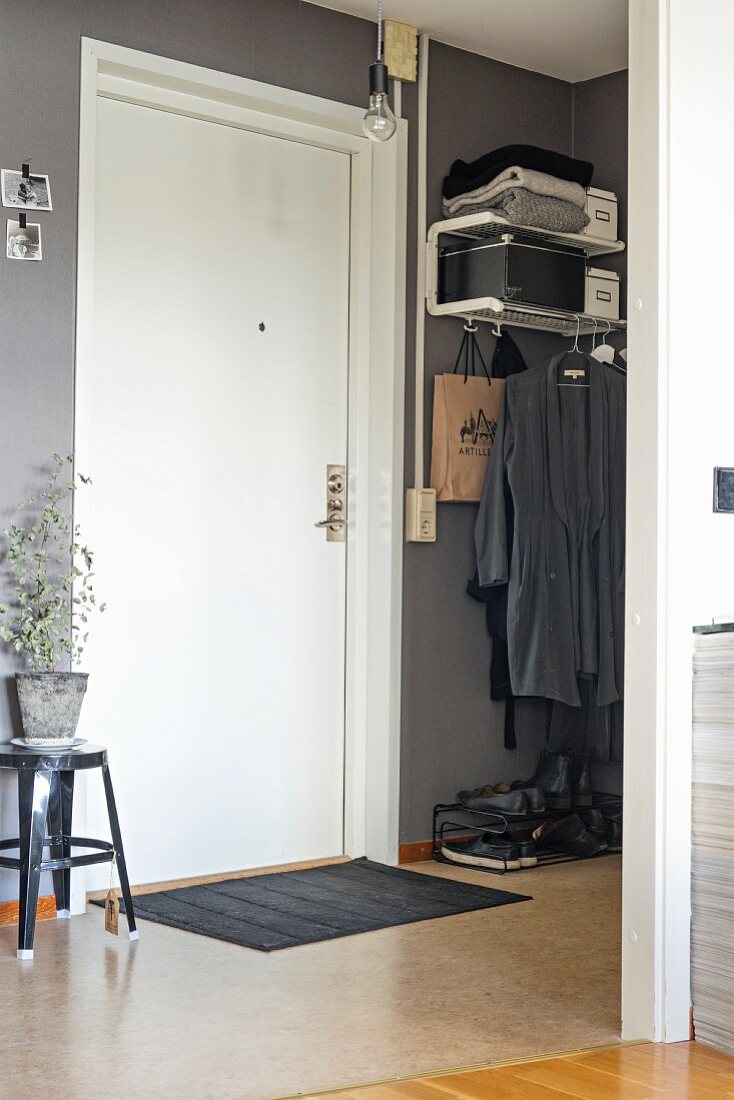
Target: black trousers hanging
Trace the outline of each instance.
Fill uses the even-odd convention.
[[[548,700],[548,748],[553,751],[565,749],[588,752],[596,759],[604,761],[618,761],[622,760],[623,726],[623,702],[600,707],[595,705],[596,684],[594,678],[580,677],[578,682],[581,705],[575,708],[561,702]]]

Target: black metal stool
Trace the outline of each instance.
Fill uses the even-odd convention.
[[[17,770],[20,838],[0,841],[0,850],[19,848],[19,858],[0,855],[0,866],[20,871],[18,945],[17,956],[21,959],[32,959],[40,876],[42,871],[52,871],[57,917],[68,917],[70,913],[70,869],[116,860],[131,940],[138,939],[118,817],[105,747],[85,744],[75,749],[33,749],[3,743],[0,747],[0,768]],[[107,805],[112,842],[73,836],[71,830],[75,771],[101,768]],[[91,854],[72,856],[73,847],[95,849]],[[44,847],[51,849],[51,859],[43,859]],[[49,836],[45,836],[47,819]]]

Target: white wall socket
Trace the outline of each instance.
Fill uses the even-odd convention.
[[[417,488],[407,489],[406,498],[406,542],[436,542],[436,493],[435,489]]]

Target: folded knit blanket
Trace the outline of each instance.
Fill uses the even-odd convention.
[[[549,150],[529,145],[515,144],[496,149],[469,163],[457,159],[452,165],[449,174],[444,181],[443,195],[448,200],[464,192],[475,189],[486,184],[507,168],[518,165],[588,187],[593,177],[593,165]]]
[[[464,207],[461,211],[461,216],[486,211],[496,214],[517,225],[536,227],[556,232],[579,233],[588,225],[589,219],[585,212],[576,205],[564,200],[534,193],[524,188],[511,188],[502,192],[491,199]]]
[[[443,206],[445,214],[449,217],[458,216],[465,211],[465,207],[490,200],[502,192],[511,189],[520,188],[542,195],[553,197],[573,204],[583,209],[586,202],[586,192],[579,184],[565,180],[540,172],[516,166],[512,166],[501,172],[489,182],[481,187],[463,193],[450,200],[444,199]]]

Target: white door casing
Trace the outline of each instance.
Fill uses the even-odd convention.
[[[349,364],[350,410],[349,416],[350,566],[347,578],[345,849],[348,853],[396,862],[398,798],[399,631],[402,516],[402,408],[404,323],[403,316],[405,213],[405,125],[388,146],[375,148],[360,135],[361,110],[125,49],[83,39],[80,154],[80,200],[76,420],[76,452],[78,469],[92,469],[93,362],[94,208],[97,96],[129,104],[149,105],[194,120],[212,120],[254,134],[291,138],[305,145],[348,155],[351,163]],[[81,908],[81,883],[75,882],[75,909]],[[323,484],[317,487],[320,499],[315,521],[323,510]],[[84,798],[80,791],[77,826],[84,815]],[[92,515],[81,502],[79,516],[82,523]],[[226,202],[211,204],[226,219]],[[125,750],[121,745],[113,750],[111,764]],[[104,730],[94,730],[94,738],[104,742]],[[327,553],[340,547],[320,547]]]

